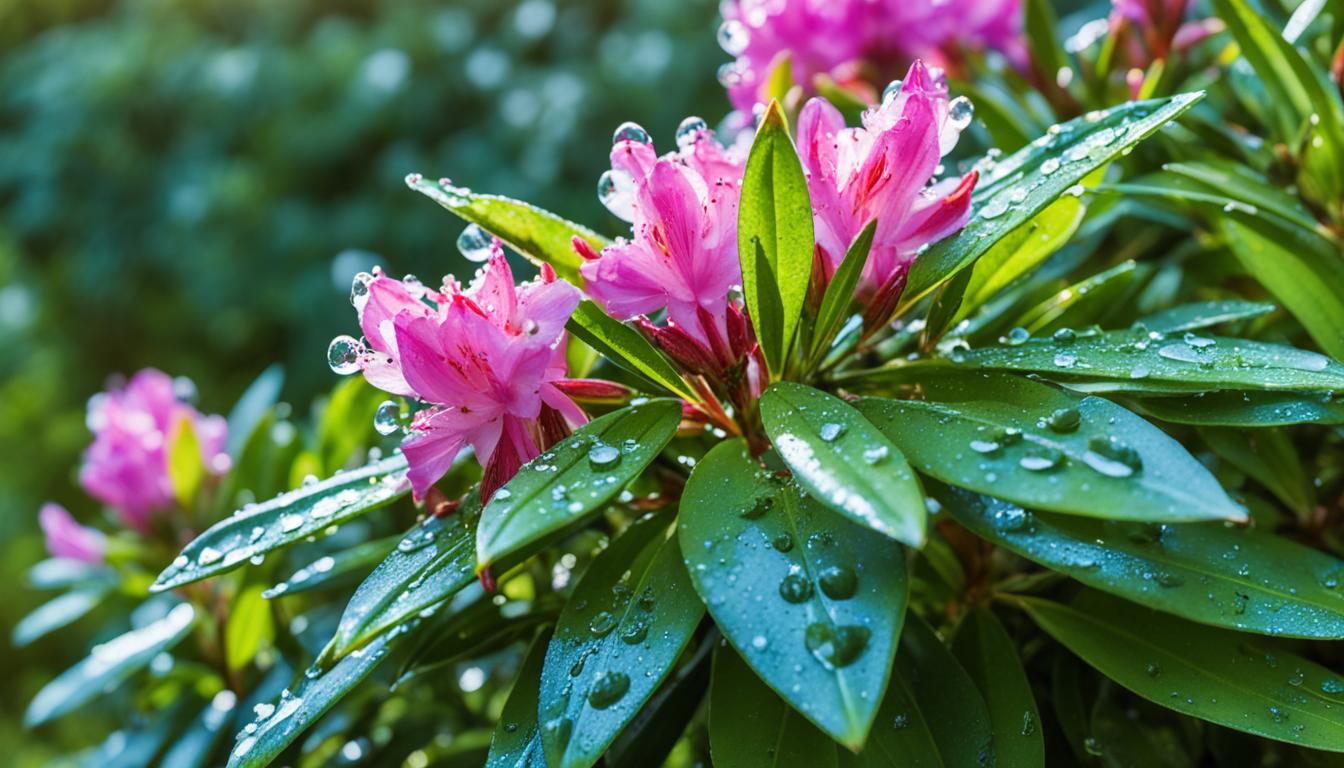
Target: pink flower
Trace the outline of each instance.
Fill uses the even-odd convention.
[[[39,513],[39,522],[44,534],[48,551],[52,557],[69,559],[92,563],[102,563],[106,547],[106,536],[98,530],[79,525],[65,508],[58,504],[49,502],[42,506]]]
[[[201,447],[201,458],[206,468],[215,473],[227,470],[228,457],[223,452],[227,434],[227,424],[221,416],[204,416],[177,397],[172,378],[156,369],[144,369],[133,376],[125,388],[109,390],[90,399],[88,411],[88,424],[96,439],[86,451],[79,481],[90,495],[116,509],[125,523],[142,532],[148,531],[152,513],[174,504],[173,491],[168,473],[168,450],[184,425],[190,425]]]
[[[466,291],[450,277],[440,291],[431,291],[415,280],[399,281],[380,275],[370,277],[355,304],[368,346],[358,362],[367,380],[385,391],[426,401],[433,406],[417,413],[402,448],[410,466],[408,476],[418,501],[446,473],[460,450],[469,444],[486,469],[480,493],[486,500],[523,465],[568,432],[566,421],[581,425],[587,417],[558,386],[566,373],[564,325],[579,302],[578,290],[557,278],[547,267],[537,281],[516,287],[501,245],[496,239],[488,263]]]
[[[787,55],[794,81],[810,94],[818,76],[828,76],[842,86],[876,97],[869,83],[884,83],[918,57],[946,66],[957,63],[967,50],[998,50],[1017,62],[1024,61],[1025,49],[1021,39],[1022,15],[1019,0],[727,0],[723,6],[724,23],[720,30],[720,43],[736,60],[720,69],[720,77],[736,107],[746,113],[765,98],[762,90],[775,66]]]
[[[948,101],[945,84],[931,76],[922,62],[913,63],[899,91],[863,115],[863,127],[847,128],[839,111],[826,100],[812,98],[801,111],[797,130],[800,158],[807,173],[820,265],[829,280],[856,236],[874,218],[878,222],[873,244],[857,293],[862,301],[874,306],[899,297],[909,265],[922,245],[941,239],[964,226],[970,214],[970,195],[978,176],[973,172],[959,180],[952,178],[928,186],[944,154],[951,150],[969,119],[969,103]]]
[[[1111,13],[1108,20],[1111,34],[1117,36],[1117,50],[1122,61],[1129,67],[1142,70],[1150,66],[1155,60],[1166,59],[1176,52],[1186,49],[1223,28],[1221,20],[1214,18],[1185,22],[1190,3],[1186,0],[1113,0]],[[1135,97],[1143,81],[1143,72],[1128,74]]]
[[[574,243],[586,260],[580,269],[588,293],[616,318],[625,320],[667,309],[667,329],[703,353],[710,368],[736,359],[733,338],[744,336],[729,301],[729,288],[742,282],[737,249],[737,213],[744,162],[738,149],[725,150],[696,118],[687,119],[679,132],[680,149],[659,158],[643,131],[630,125],[621,130],[611,152],[612,171],[604,176],[603,186],[617,191],[603,198],[614,212],[633,223],[632,239],[620,239],[597,254],[583,242]]]

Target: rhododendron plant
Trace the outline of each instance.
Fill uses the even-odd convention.
[[[1209,61],[1164,55],[1182,3],[1090,6],[1094,25],[1056,24],[1046,2],[1016,3],[742,0],[724,5],[735,111],[715,134],[701,118],[685,118],[662,154],[636,122],[618,126],[597,196],[617,219],[589,227],[521,201],[410,173],[406,184],[470,224],[457,246],[482,268],[469,283],[358,273],[350,290],[361,337],[338,335],[327,349],[331,370],[350,376],[298,426],[266,373],[229,413],[236,438],[218,462],[223,427],[175,399],[167,376],[147,372],[95,403],[84,483],[119,511],[172,522],[104,538],[52,504],[40,513],[52,555],[34,581],[80,578],[61,600],[86,610],[105,596],[153,594],[122,632],[35,696],[26,719],[37,726],[134,677],[156,720],[128,725],[159,765],[483,764],[489,766],[778,766],[1313,765],[1344,749],[1343,605],[1344,393],[1344,105],[1325,83],[1335,41],[1319,4],[1302,4],[1283,35],[1243,0],[1212,1],[1230,36]],[[25,643],[54,628],[47,606],[15,633]],[[1124,34],[1138,30],[1153,62],[1125,61]],[[901,74],[881,95],[867,86]],[[237,740],[214,739],[226,719]]]

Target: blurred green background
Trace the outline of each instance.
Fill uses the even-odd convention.
[[[717,0],[0,0],[0,339],[0,578],[16,586],[0,608],[5,633],[45,596],[22,588],[26,568],[44,555],[34,516],[44,499],[59,500],[86,522],[98,512],[74,481],[80,453],[90,438],[84,424],[85,400],[112,376],[151,366],[195,379],[206,412],[225,412],[249,381],[274,360],[286,365],[285,397],[302,414],[310,400],[336,383],[323,361],[329,338],[356,328],[347,293],[352,275],[374,264],[427,278],[471,270],[454,248],[461,223],[403,184],[408,171],[521,198],[614,233],[620,224],[599,206],[594,191],[615,126],[626,119],[642,123],[665,148],[683,116],[698,113],[714,123],[729,107],[713,75],[725,56],[716,45]],[[27,735],[17,722],[34,691],[88,650],[87,620],[21,651],[9,649],[0,668],[0,753],[29,766],[101,739],[112,726],[71,717]]]

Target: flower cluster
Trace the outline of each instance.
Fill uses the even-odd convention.
[[[181,399],[173,378],[156,369],[145,369],[135,374],[124,387],[113,388],[89,399],[87,423],[95,438],[86,451],[78,477],[86,493],[113,509],[122,524],[143,535],[150,532],[156,515],[172,508],[176,502],[169,470],[169,451],[188,429],[200,449],[201,463],[210,474],[221,475],[230,469],[230,459],[225,450],[228,423],[219,415],[204,415]],[[91,561],[101,560],[106,538],[98,531],[78,525],[65,509],[55,504],[46,504],[38,515],[51,556]]]
[[[793,81],[809,93],[815,92],[819,81],[829,81],[871,102],[876,96],[871,84],[885,82],[918,57],[941,66],[954,66],[970,50],[996,50],[1019,62],[1024,56],[1020,0],[729,0],[723,4],[724,23],[720,30],[720,44],[736,59],[720,69],[720,77],[737,109],[747,112],[764,99],[771,73],[787,59]]]
[[[446,473],[460,451],[469,445],[486,470],[480,493],[485,500],[524,464],[586,420],[583,411],[561,389],[566,372],[564,325],[579,302],[579,292],[546,267],[537,281],[517,286],[499,240],[494,241],[487,264],[467,289],[449,276],[439,290],[432,290],[413,278],[398,281],[376,272],[356,279],[354,301],[367,346],[358,357],[358,365],[369,382],[388,393],[419,399],[430,405],[416,414],[402,447],[410,466],[409,477],[416,499],[423,499],[431,486]]]

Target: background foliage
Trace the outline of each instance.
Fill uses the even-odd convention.
[[[267,363],[281,360],[289,373],[284,395],[302,418],[311,399],[334,383],[321,358],[329,338],[350,328],[349,277],[377,261],[394,273],[437,275],[465,269],[453,243],[460,228],[436,206],[407,191],[402,178],[411,170],[526,199],[580,221],[614,223],[592,193],[613,128],[628,119],[667,137],[687,113],[714,119],[728,107],[712,72],[722,57],[714,41],[716,2],[423,0],[205,0],[16,0],[0,4],[0,334],[7,340],[0,385],[0,579],[17,586],[42,550],[34,511],[48,497],[87,515],[97,507],[78,490],[71,473],[87,440],[83,403],[112,375],[150,365],[197,380],[206,412],[224,412]],[[39,687],[86,651],[89,638],[74,630],[4,654],[0,751],[32,766],[106,731],[86,714],[44,727],[40,744],[21,731],[16,718]],[[45,595],[17,588],[0,608],[0,626],[10,627]]]

